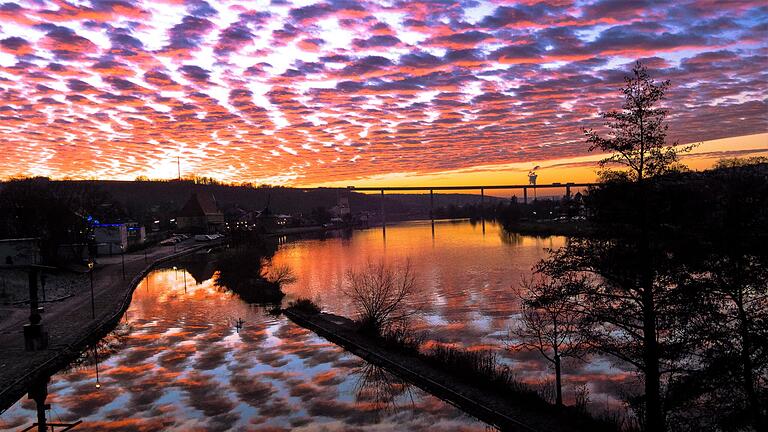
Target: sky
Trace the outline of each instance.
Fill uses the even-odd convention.
[[[599,112],[621,107],[620,88],[635,59],[642,59],[656,78],[672,80],[668,96],[670,142],[705,142],[689,160],[699,169],[722,157],[768,154],[768,8],[763,1],[535,1],[261,1],[149,0],[133,2],[119,0],[35,1],[0,3],[0,178],[27,175],[97,179],[176,178],[179,165],[183,176],[206,176],[225,181],[296,185],[344,185],[520,183],[533,165],[541,166],[550,181],[582,181],[594,176],[595,155],[588,154],[581,128],[600,126]]]

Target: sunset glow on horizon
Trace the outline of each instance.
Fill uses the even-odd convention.
[[[541,182],[594,181],[597,155],[588,153],[581,129],[601,125],[600,111],[620,108],[623,77],[640,58],[657,80],[672,80],[667,99],[670,142],[704,143],[683,161],[695,170],[705,168],[724,157],[768,155],[767,66],[768,62],[768,7],[760,1],[666,3],[606,1],[345,1],[180,1],[57,0],[0,3],[0,179],[21,176],[130,180],[137,177],[176,178],[180,166],[183,176],[205,176],[224,181],[310,186],[519,184],[533,165],[541,165]]]

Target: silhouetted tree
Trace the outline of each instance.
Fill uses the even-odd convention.
[[[562,393],[561,360],[566,357],[579,357],[584,354],[584,333],[581,329],[582,316],[574,311],[568,299],[567,293],[571,291],[570,285],[583,283],[570,277],[557,279],[541,279],[523,282],[524,291],[521,297],[520,324],[511,330],[511,336],[515,338],[512,347],[517,350],[524,349],[537,351],[554,366],[555,374],[556,406],[562,406]]]
[[[343,289],[343,293],[348,297],[357,310],[358,316],[357,320],[362,331],[378,335],[382,335],[392,331],[404,324],[415,313],[407,304],[415,294],[415,279],[410,261],[406,261],[402,266],[387,265],[383,262],[376,263],[370,262],[361,270],[349,270],[346,274],[346,284]]]
[[[662,395],[662,373],[674,369],[684,343],[677,332],[687,311],[682,305],[682,298],[688,295],[685,273],[679,270],[657,241],[656,218],[646,190],[646,180],[678,168],[678,149],[666,143],[667,126],[665,122],[666,109],[658,107],[670,82],[655,83],[641,63],[637,61],[621,90],[624,97],[623,110],[602,113],[608,133],[604,136],[591,129],[584,131],[591,150],[599,149],[610,154],[601,161],[603,179],[607,184],[601,189],[620,190],[620,195],[612,194],[628,211],[621,214],[599,208],[594,209],[598,215],[620,215],[618,220],[601,220],[607,239],[575,239],[540,265],[539,270],[551,277],[584,274],[594,275],[569,294],[575,309],[591,321],[590,331],[585,334],[595,349],[615,356],[635,366],[642,375],[645,388],[643,411],[645,430],[662,432],[666,429]],[[596,201],[592,203],[613,206],[615,201]],[[626,168],[622,171],[613,170],[616,165]],[[591,194],[600,195],[600,188]]]
[[[319,206],[312,209],[311,214],[311,218],[317,223],[322,224],[327,223],[331,220],[332,216],[328,209],[323,206]]]
[[[668,126],[664,121],[668,111],[658,105],[664,98],[665,92],[670,85],[669,81],[657,83],[649,75],[646,67],[638,60],[632,70],[632,75],[625,77],[625,85],[621,90],[625,100],[622,111],[601,112],[601,117],[606,120],[605,127],[609,130],[607,136],[602,136],[594,129],[584,129],[590,151],[598,149],[610,154],[600,162],[606,176],[614,178],[618,177],[640,182],[647,178],[681,168],[678,162],[678,152],[690,150],[691,146],[678,150],[674,144],[666,144],[666,138]],[[617,171],[610,169],[615,164],[629,169],[623,171]]]
[[[680,377],[672,388],[674,401],[681,404],[675,415],[693,423],[697,412],[706,412],[713,423],[724,429],[742,430],[750,425],[756,430],[766,430],[766,407],[768,403],[768,280],[768,165],[765,159],[722,161],[714,169],[702,174],[696,183],[684,189],[689,200],[675,200],[685,206],[681,211],[692,213],[689,209],[703,206],[707,210],[695,212],[698,218],[686,225],[692,239],[683,252],[687,256],[680,262],[694,274],[697,291],[708,301],[708,308],[701,311],[696,320],[700,349],[696,353],[700,367],[686,376]]]
[[[56,258],[58,246],[62,244],[86,243],[92,231],[92,226],[88,219],[101,219],[105,217],[115,218],[123,215],[121,210],[113,205],[109,197],[95,187],[85,182],[69,183],[53,181],[47,178],[33,178],[13,179],[3,184],[0,190],[0,237],[39,237],[41,241],[41,252],[46,262],[53,263]]]
[[[217,260],[218,272],[215,277],[215,284],[233,291],[246,301],[252,303],[275,303],[280,301],[284,296],[280,286],[285,283],[292,283],[296,279],[291,269],[286,266],[276,266],[271,262],[277,247],[275,242],[254,238],[251,242],[241,244],[223,253]]]

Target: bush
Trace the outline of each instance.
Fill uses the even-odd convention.
[[[381,336],[381,340],[386,348],[393,349],[403,352],[416,355],[420,355],[420,349],[427,338],[427,332],[413,332],[408,325],[397,326],[384,332]]]
[[[496,354],[489,350],[470,351],[446,345],[438,344],[423,355],[426,360],[435,365],[455,374],[462,379],[468,382],[473,382],[485,387],[505,391],[512,391],[528,393],[536,393],[525,385],[517,380],[512,370],[506,366],[499,365]]]
[[[315,315],[321,313],[321,307],[310,299],[302,298],[297,299],[297,300],[289,302],[289,309],[293,309],[297,311],[311,315]]]

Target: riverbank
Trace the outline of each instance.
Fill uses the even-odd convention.
[[[10,319],[3,320],[0,326],[0,369],[0,413],[24,396],[30,384],[45,379],[77,358],[82,350],[105,335],[115,326],[130,303],[133,291],[142,278],[158,264],[210,247],[210,243],[203,244],[187,241],[172,247],[155,247],[139,253],[99,258],[93,277],[95,319],[91,318],[90,284],[84,283],[75,295],[55,303],[46,303],[41,322],[49,338],[48,349],[39,351],[25,351],[22,329],[27,322],[28,313],[14,313]],[[82,280],[87,280],[89,274],[81,273]],[[122,257],[125,263],[125,278],[123,274]]]
[[[504,393],[479,387],[474,383],[464,381],[418,356],[383,347],[376,341],[357,332],[354,323],[347,318],[325,313],[317,314],[307,313],[295,308],[290,308],[283,311],[285,315],[295,323],[312,331],[369,362],[382,367],[428,392],[454,405],[473,416],[502,430],[567,432],[584,431],[604,431],[611,430],[610,426],[569,408],[559,409],[538,399],[531,398],[524,400],[512,391]]]
[[[541,237],[555,236],[576,237],[590,237],[596,234],[595,228],[585,221],[569,221],[544,220],[540,221],[520,221],[503,223],[502,225],[506,231],[519,234]]]

